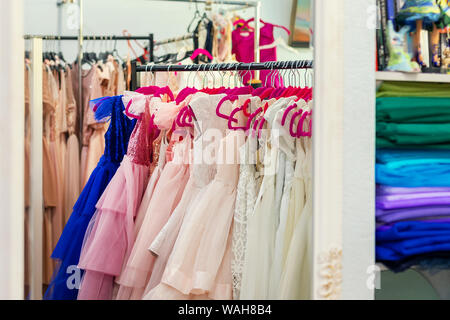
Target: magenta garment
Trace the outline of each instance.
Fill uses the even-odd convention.
[[[235,54],[237,61],[247,63],[254,62],[254,32],[247,31],[243,29],[254,19],[251,19],[246,21],[244,25],[236,29],[232,33],[232,53]],[[268,23],[261,23],[264,25],[260,30],[260,46],[270,45],[275,41],[273,33],[275,27],[279,27],[284,28],[284,27]],[[260,62],[277,61],[276,45],[272,48],[264,49],[260,50]],[[275,73],[270,70],[260,71],[260,78],[263,84],[265,83],[267,77],[271,72],[269,79],[267,79],[267,86],[279,86],[283,84],[278,77],[275,76],[273,83],[271,77]],[[244,72],[244,83],[250,80],[251,77],[250,72]],[[254,78],[254,73],[252,70],[252,74]]]
[[[402,194],[394,195],[385,195],[376,197],[376,207],[383,209],[390,209],[407,208],[420,206],[435,205],[450,205],[450,192],[433,192],[431,193]]]
[[[377,195],[389,195],[408,194],[423,193],[444,192],[450,192],[450,188],[448,187],[431,187],[413,188],[397,187],[393,187],[385,185],[377,185],[376,187],[376,191]]]

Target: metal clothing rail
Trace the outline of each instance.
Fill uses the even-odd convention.
[[[194,71],[244,71],[267,70],[299,69],[313,69],[313,60],[294,60],[292,61],[275,61],[259,63],[230,63],[208,64],[177,65],[143,65],[139,66],[135,65],[134,70],[132,65],[132,72],[166,72],[175,71],[180,72],[187,71],[185,72]]]
[[[137,72],[169,72],[173,71],[180,72],[195,72],[226,71],[249,71],[272,70],[304,69],[313,69],[313,60],[294,60],[292,61],[274,61],[259,63],[230,63],[208,64],[177,65],[145,65],[137,66],[134,61],[131,66],[132,70],[131,78],[131,90],[137,90]]]
[[[91,41],[105,41],[110,40],[114,41],[123,40],[148,40],[149,42],[148,46],[149,58],[150,62],[154,60],[153,52],[154,36],[152,32],[147,36],[126,36],[104,35],[86,35],[82,37],[82,40]],[[38,35],[24,35],[24,39],[28,40],[33,39],[51,40],[62,41],[80,41],[80,36],[72,36]],[[80,104],[83,100],[83,96],[82,75],[81,62],[78,65],[78,82],[79,90],[78,95]],[[80,134],[79,138],[81,142],[83,124],[84,112],[83,108],[80,108],[80,116],[79,118]],[[78,60],[82,60],[82,55],[80,51],[78,55]],[[82,45],[78,48],[82,51]]]

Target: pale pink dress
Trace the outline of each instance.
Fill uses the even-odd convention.
[[[200,92],[193,95],[189,104],[194,113],[199,125],[195,133],[195,137],[193,145],[193,164],[191,167],[191,174],[181,200],[179,204],[170,217],[168,221],[150,246],[149,250],[157,256],[150,279],[145,290],[145,295],[160,283],[169,257],[179,233],[185,214],[189,211],[193,204],[198,202],[201,198],[206,187],[213,179],[216,173],[216,162],[217,152],[220,142],[220,138],[211,142],[207,134],[201,134],[212,128],[217,129],[223,134],[226,130],[226,126],[225,122],[216,116],[215,106],[225,95],[209,95]],[[211,162],[206,160],[214,160]]]
[[[227,300],[232,299],[231,252],[231,231],[239,172],[239,149],[245,141],[244,132],[230,132],[221,142],[217,159],[217,173],[213,181],[205,188],[204,193],[200,200],[194,204],[189,212],[184,218],[179,234],[163,275],[161,283],[149,292],[145,299],[208,299]]]
[[[141,300],[152,270],[155,256],[148,251],[148,248],[152,242],[169,218],[173,211],[179,203],[189,177],[189,162],[192,144],[190,132],[183,129],[178,129],[172,134],[171,143],[175,142],[172,151],[172,160],[166,164],[156,185],[141,227],[128,260],[124,266],[119,278],[115,280],[120,286],[116,299],[121,300]],[[161,106],[157,110],[155,116],[155,123],[162,129],[170,128],[180,108],[174,103],[166,103],[160,102]]]
[[[149,131],[150,115],[148,111],[147,103],[141,118],[136,125],[129,142],[128,151],[116,173],[96,205],[97,210],[90,222],[85,237],[78,267],[86,271],[81,284],[78,296],[78,300],[112,300],[113,292],[114,277],[120,274],[123,263],[129,255],[134,239],[134,220],[146,186],[148,181],[148,176],[150,161],[150,152],[151,144],[149,140]]]

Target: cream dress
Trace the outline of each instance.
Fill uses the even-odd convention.
[[[311,269],[312,263],[311,259],[312,243],[311,239],[312,235],[312,141],[307,136],[297,140],[298,155],[302,153],[300,149],[304,149],[304,160],[297,159],[297,168],[301,168],[304,181],[305,193],[305,204],[302,210],[297,210],[298,203],[295,207],[294,228],[287,253],[280,284],[280,299],[289,300],[307,300],[311,298],[311,280],[312,276]],[[293,193],[293,200],[303,195]],[[293,187],[294,192],[302,190],[298,189]],[[310,109],[311,101],[306,109]]]

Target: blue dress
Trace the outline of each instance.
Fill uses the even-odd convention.
[[[73,211],[52,254],[52,258],[56,260],[57,264],[52,280],[44,296],[45,300],[76,300],[83,271],[77,268],[84,236],[89,223],[96,209],[95,205],[99,199],[118,168],[127,150],[128,142],[136,121],[128,119],[123,112],[125,108],[122,101],[122,96],[114,96],[91,101],[98,106],[95,114],[96,120],[103,120],[110,117],[110,124],[105,136],[105,151],[74,206]]]

